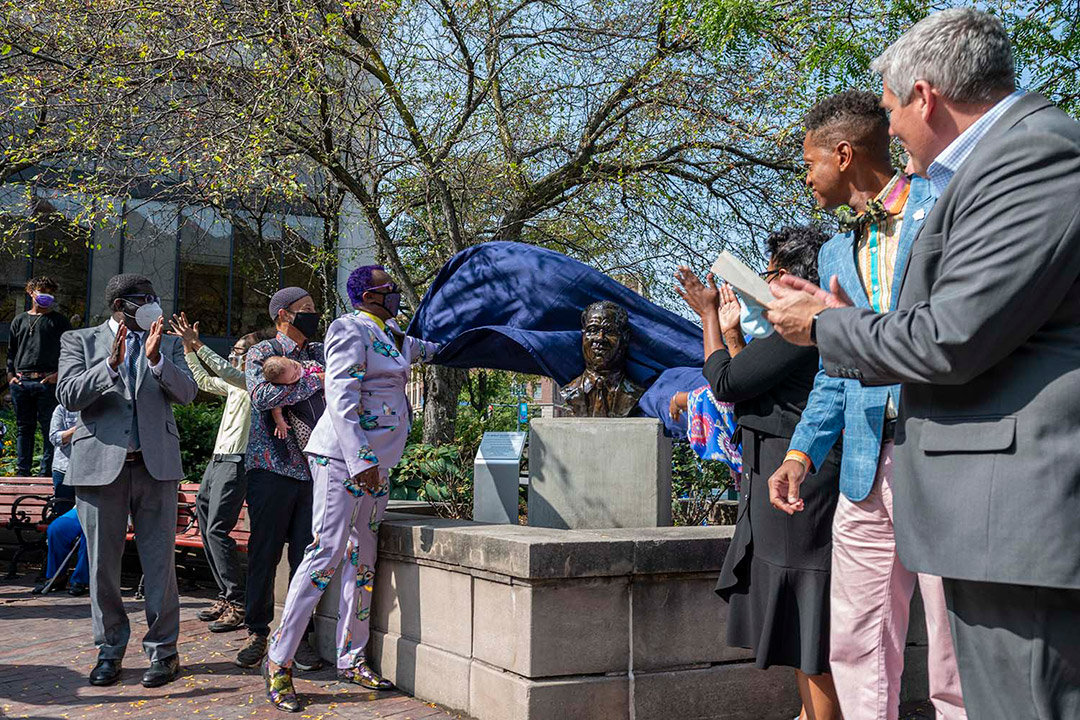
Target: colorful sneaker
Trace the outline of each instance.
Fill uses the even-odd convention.
[[[262,666],[262,672],[266,686],[267,699],[278,709],[287,712],[300,712],[303,707],[296,693],[293,685],[291,668],[282,667],[271,674],[268,655],[264,660]]]
[[[228,604],[224,599],[218,598],[213,605],[208,608],[197,613],[196,617],[201,621],[206,622],[210,622],[216,620],[221,616]]]
[[[356,666],[346,669],[338,669],[338,678],[344,681],[359,685],[365,688],[375,690],[390,690],[394,689],[393,683],[379,676],[365,661]]]

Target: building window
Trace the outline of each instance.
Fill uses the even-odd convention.
[[[72,319],[74,325],[78,326],[87,315],[88,269],[90,262],[90,232],[86,229],[71,223],[57,215],[39,217],[36,228],[30,232],[33,243],[30,277],[49,276],[58,283],[57,311]]]
[[[182,218],[180,234],[179,307],[191,322],[199,322],[201,335],[215,337],[232,337],[228,311],[232,237],[230,225],[208,208],[199,210],[185,210]]]
[[[303,287],[310,292],[320,312],[324,309],[324,294],[318,271],[313,265],[313,247],[310,239],[304,237],[296,230],[290,227],[269,229],[265,224],[259,228],[237,224],[234,230],[232,317],[233,333],[240,335],[270,326],[273,321],[268,312],[269,299],[279,288],[291,286]]]

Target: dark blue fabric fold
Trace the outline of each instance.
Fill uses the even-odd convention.
[[[702,333],[697,325],[654,304],[613,279],[584,264],[555,251],[521,243],[495,242],[471,247],[455,255],[438,273],[408,328],[407,334],[443,344],[434,362],[452,367],[501,369],[550,377],[564,385],[584,371],[584,361],[581,348],[581,312],[588,304],[601,300],[615,301],[628,311],[632,334],[627,361],[627,376],[649,389],[639,405],[644,414],[664,420],[671,434],[685,434],[685,429],[671,423],[666,409],[674,391],[694,389],[705,382],[700,373],[703,362]],[[681,368],[681,373],[663,374],[671,368]]]

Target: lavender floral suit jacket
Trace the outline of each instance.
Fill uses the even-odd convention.
[[[305,453],[344,461],[351,478],[377,464],[387,471],[399,461],[404,450],[411,420],[411,412],[405,392],[412,362],[427,362],[436,354],[437,344],[405,336],[393,320],[387,321],[385,330],[370,316],[359,311],[337,318],[328,328],[324,344],[326,362],[325,389],[326,407],[305,448]],[[399,336],[400,349],[394,339],[394,335]]]

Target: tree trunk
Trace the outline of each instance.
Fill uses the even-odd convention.
[[[466,370],[433,365],[427,368],[425,378],[423,442],[432,445],[450,444],[454,442],[455,430],[455,421],[457,416],[459,395],[466,378]]]

